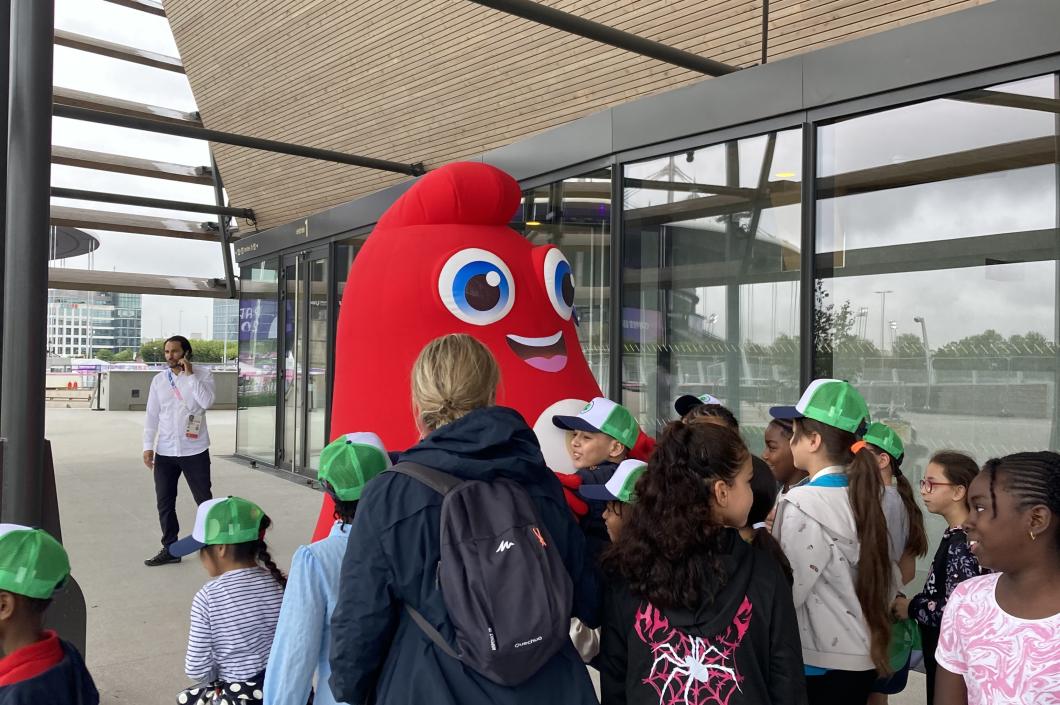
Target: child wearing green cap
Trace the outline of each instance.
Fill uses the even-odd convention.
[[[328,537],[298,549],[293,558],[265,677],[264,701],[265,705],[305,705],[316,681],[314,705],[335,705],[337,701],[329,686],[330,666],[331,619],[337,605],[342,561],[347,549],[350,529],[365,484],[392,465],[381,439],[375,433],[350,433],[340,437],[324,448],[321,454],[318,479],[335,504],[335,522]]]
[[[568,444],[568,451],[575,469],[576,486],[605,485],[610,480],[621,463],[627,459],[631,450],[636,444],[640,431],[639,425],[631,413],[623,406],[603,396],[592,399],[576,416],[553,415],[553,425],[573,433]],[[586,536],[590,561],[594,563],[609,542],[607,529],[603,519],[606,501],[589,500],[586,514],[580,518],[580,525]]]
[[[62,546],[44,531],[14,524],[0,524],[0,702],[4,705],[98,705],[98,692],[81,656],[75,647],[43,627],[44,614],[56,589],[66,581],[70,571],[68,557]]]
[[[901,471],[901,464],[904,459],[904,444],[897,432],[882,422],[874,422],[868,428],[863,438],[875,456],[884,488],[883,507],[888,529],[891,560],[898,564],[901,574],[901,584],[906,584],[914,578],[916,558],[926,555],[928,547],[927,535],[922,512],[916,502],[911,484]]]
[[[819,379],[811,383],[795,406],[771,408],[772,417],[793,420],[791,447],[795,466],[807,470],[811,481],[788,491],[779,501],[773,530],[790,562],[794,576],[793,592],[806,668],[807,694],[810,705],[865,705],[878,677],[890,674],[889,646],[891,629],[890,605],[897,590],[897,569],[889,556],[887,526],[881,503],[883,487],[875,455],[860,438],[869,424],[869,408],[854,386],[841,380]]]
[[[178,694],[178,703],[212,703],[214,695],[247,705],[255,705],[261,701],[264,675],[280,609],[286,577],[273,561],[263,538],[272,521],[257,504],[239,497],[230,496],[208,500],[198,506],[193,533],[169,546],[173,556],[185,556],[197,551],[203,567],[211,578],[197,593],[192,602],[185,672],[197,685]]]

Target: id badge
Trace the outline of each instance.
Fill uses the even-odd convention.
[[[185,432],[185,436],[190,439],[196,439],[199,437],[203,418],[201,414],[188,414]]]

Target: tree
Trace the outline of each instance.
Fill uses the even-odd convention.
[[[164,362],[164,356],[163,350],[164,346],[164,340],[156,340],[142,341],[140,349],[140,356],[144,362]]]
[[[223,361],[224,341],[202,340],[189,340],[193,350],[194,362],[218,363]],[[152,340],[141,343],[140,353],[144,362],[164,362],[164,340]],[[227,360],[234,360],[238,353],[238,342],[229,340],[227,350]]]
[[[119,352],[113,356],[113,361],[118,362],[129,362],[134,360],[134,355],[132,351],[128,349],[126,349]]]
[[[114,361],[116,355],[114,351],[108,349],[98,350],[95,356],[98,360],[106,362],[110,362]]]

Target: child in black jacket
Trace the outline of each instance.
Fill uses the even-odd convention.
[[[720,426],[673,423],[666,430],[636,488],[637,502],[624,517],[622,540],[604,552],[604,567],[610,578],[605,596],[599,664],[603,705],[678,703],[693,705],[804,705],[806,698],[799,634],[788,580],[772,556],[745,543],[733,527],[745,526],[752,499],[752,458],[736,432]]]

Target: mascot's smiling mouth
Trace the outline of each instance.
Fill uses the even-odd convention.
[[[526,337],[510,334],[506,336],[509,347],[524,361],[533,368],[547,372],[560,372],[566,365],[568,360],[566,347],[562,330],[553,335],[537,338]]]

